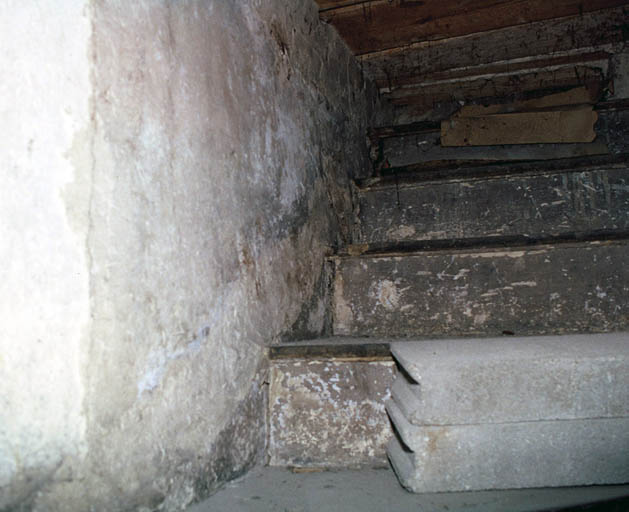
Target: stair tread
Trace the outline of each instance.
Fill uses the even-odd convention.
[[[497,335],[503,334],[534,335],[618,331],[628,326],[629,270],[625,264],[629,248],[629,238],[603,241],[578,241],[517,247],[461,248],[427,251],[378,253],[338,257],[334,260],[335,272],[333,331],[335,335],[369,336],[431,336],[435,334],[466,335]]]
[[[575,334],[540,336],[521,336],[481,338],[482,337],[453,338],[438,340],[427,340],[411,343],[393,343],[391,348],[396,358],[402,361],[405,369],[418,381],[422,380],[424,372],[432,372],[437,364],[451,364],[455,362],[459,364],[463,361],[468,365],[479,363],[485,364],[492,361],[531,359],[563,358],[579,360],[585,358],[599,359],[608,357],[629,358],[629,332],[620,331],[611,333],[595,334]]]
[[[386,169],[386,175],[355,180],[356,186],[363,192],[376,188],[397,186],[401,187],[423,185],[436,181],[444,181],[465,179],[486,180],[518,175],[558,173],[570,171],[579,172],[588,169],[595,169],[603,167],[617,167],[621,168],[629,166],[626,153],[616,155],[601,155],[585,157],[560,158],[551,160],[495,161],[482,162],[470,160],[462,160],[422,162],[405,166]]]
[[[445,492],[502,488],[608,484],[626,482],[629,475],[629,467],[626,462],[626,454],[629,449],[629,418],[596,418],[561,421],[551,420],[545,421],[416,427],[407,423],[388,402],[387,406],[397,430],[412,453],[404,453],[399,446],[393,446],[394,467],[400,474],[403,484],[415,492]]]
[[[269,356],[271,360],[290,359],[324,359],[347,360],[392,360],[389,346],[392,340],[377,338],[341,336],[325,337],[301,341],[287,342],[269,347]]]
[[[571,232],[534,238],[526,235],[512,236],[497,236],[477,238],[466,238],[404,241],[362,244],[353,244],[339,250],[332,258],[342,259],[360,257],[395,257],[403,255],[417,256],[423,253],[470,251],[489,251],[493,250],[502,251],[520,251],[525,249],[549,247],[567,245],[585,245],[612,243],[621,243],[629,241],[629,230],[603,230],[594,232],[578,233]]]
[[[430,425],[476,424],[483,423],[620,417],[629,416],[629,332],[578,335],[455,339],[408,343],[392,343],[392,353],[404,371],[399,373],[392,390],[393,399],[409,422],[417,426]]]

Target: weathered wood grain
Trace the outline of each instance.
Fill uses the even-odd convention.
[[[510,75],[520,75],[546,69],[553,69],[585,66],[607,70],[613,53],[605,51],[592,51],[588,49],[583,49],[567,54],[520,60],[518,59],[478,65],[441,71],[421,76],[421,84],[442,83],[472,80],[476,78]],[[409,76],[407,77],[399,77],[396,82],[397,86],[411,86],[416,85],[417,76]],[[387,89],[381,91],[386,93]]]
[[[485,250],[456,250],[342,258],[337,260],[334,295],[334,335],[392,336],[499,335],[505,331],[519,335],[602,332],[626,329],[629,324],[629,245],[627,241],[535,246],[537,247]]]
[[[363,3],[365,0],[315,0],[318,6],[320,11],[321,11],[343,7],[351,5]]]
[[[555,0],[551,2],[544,0],[484,0],[449,2],[438,0],[428,0],[420,2],[410,2],[406,0],[380,0],[339,7],[321,12],[321,18],[335,27],[356,55],[364,54],[407,45],[417,42],[456,37],[534,22],[586,13],[625,4],[624,0]]]
[[[381,185],[360,190],[358,196],[359,235],[355,242],[362,244],[381,244],[422,240],[484,239],[509,236],[519,236],[535,240],[545,237],[576,233],[607,232],[625,232],[629,230],[629,166],[625,163],[596,168],[580,167],[574,162],[575,169],[566,169],[545,174],[544,164],[524,164],[511,170],[502,166],[503,172],[526,173],[500,176],[491,175],[492,168],[481,169],[490,175],[486,178],[473,176],[440,182],[396,183],[392,180],[383,181]]]
[[[600,155],[604,155],[609,153],[606,141],[602,136],[592,143],[556,144],[504,145],[490,147],[444,147],[440,145],[440,132],[433,132],[385,138],[382,142],[382,158],[391,167],[395,168],[411,166],[418,163],[440,161],[502,161],[539,160]]]
[[[388,342],[366,338],[356,338],[336,337],[311,340],[302,342],[284,343],[269,347],[269,359],[273,361],[278,360],[295,359],[309,361],[313,360],[322,361],[361,361],[365,362],[372,361],[391,361],[391,355]]]
[[[455,115],[455,117],[479,117],[498,114],[502,114],[520,112],[528,112],[552,109],[569,106],[590,104],[594,104],[599,96],[600,92],[600,87],[595,87],[599,84],[592,84],[591,87],[582,86],[565,91],[525,100],[518,100],[508,103],[503,103],[476,105],[467,105],[462,107]]]
[[[436,73],[476,67],[487,64],[512,61],[516,59],[539,59],[575,53],[582,49],[593,51],[604,51],[607,45],[624,41],[629,36],[625,27],[629,20],[629,7],[625,6],[591,13],[586,16],[575,16],[538,22],[472,35],[416,44],[405,47],[360,56],[366,74],[375,80],[379,86],[391,88],[406,83],[421,83],[429,76]]]
[[[450,81],[410,88],[397,89],[388,94],[382,95],[392,103],[396,124],[402,124],[432,120],[444,120],[461,108],[461,102],[482,104],[515,102],[538,92],[547,93],[580,86],[596,89],[603,87],[605,76],[605,69],[602,64],[597,66],[573,66],[530,71],[524,74],[518,73],[479,78],[472,80]]]
[[[591,142],[595,139],[596,134],[593,128],[598,116],[590,107],[559,111],[498,114],[479,117],[455,117],[441,123],[441,143],[443,147],[472,146],[487,146],[509,144],[567,143]]]

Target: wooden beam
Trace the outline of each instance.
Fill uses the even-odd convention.
[[[534,98],[506,103],[500,103],[484,105],[467,105],[462,107],[455,115],[457,117],[479,117],[498,114],[551,110],[560,108],[565,109],[566,106],[570,106],[590,104],[591,105],[595,103],[599,97],[601,91],[597,83],[590,86],[583,86],[556,93]]]
[[[374,343],[367,340],[363,343],[344,343],[340,339],[337,344],[327,343],[294,343],[282,345],[277,345],[269,347],[269,356],[271,360],[291,359],[314,360],[353,361],[363,361],[367,362],[374,361],[391,361],[392,357],[390,352],[388,343]]]
[[[510,144],[567,143],[592,142],[596,137],[593,127],[599,115],[590,107],[570,110],[545,112],[500,114],[478,117],[456,117],[441,123],[441,145],[446,146],[486,146]]]
[[[570,54],[563,54],[552,56],[541,56],[523,59],[517,59],[470,66],[421,75],[396,77],[396,87],[406,87],[424,83],[458,80],[468,80],[477,77],[485,77],[493,75],[513,75],[536,71],[546,68],[553,68],[573,66],[584,66],[601,67],[606,69],[613,54],[606,51],[592,51],[588,49],[581,51],[576,51]],[[377,83],[382,92],[388,92],[390,81]]]
[[[481,78],[473,80],[455,81],[411,88],[398,89],[382,96],[392,103],[395,117],[397,123],[410,123],[419,121],[442,120],[460,108],[460,102],[479,104],[505,103],[528,99],[533,95],[547,94],[581,86],[596,89],[601,89],[604,79],[603,69],[583,66],[576,66],[557,69],[533,71],[529,73],[497,76],[491,79]]]
[[[419,83],[438,73],[466,72],[470,68],[477,68],[484,65],[524,62],[531,59],[556,58],[591,52],[606,51],[611,44],[622,42],[629,39],[626,27],[629,23],[629,7],[620,7],[596,12],[591,14],[528,24],[501,30],[432,42],[415,44],[406,48],[398,48],[362,56],[361,60],[364,70],[380,87],[393,88],[409,83]]]
[[[320,11],[323,11],[333,9],[337,9],[343,7],[364,3],[364,0],[315,0],[318,6]]]
[[[321,18],[335,27],[353,51],[360,55],[408,45],[418,42],[456,37],[534,22],[581,14],[627,4],[626,0],[524,0],[470,0],[454,2],[439,0],[412,1],[406,0],[376,0],[351,4],[322,12]]]

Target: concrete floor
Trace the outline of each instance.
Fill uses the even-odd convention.
[[[296,473],[285,469],[264,467],[255,469],[241,479],[230,483],[207,500],[189,508],[188,512],[400,512],[416,511],[481,512],[517,512],[563,510],[581,510],[595,512],[609,511],[618,512],[629,511],[629,485],[550,489],[537,489],[413,495],[401,488],[392,471],[387,469],[350,470],[309,473]],[[620,502],[592,507],[582,507],[583,504],[616,499],[620,497],[628,498]]]

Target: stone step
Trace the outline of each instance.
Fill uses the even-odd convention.
[[[393,433],[385,409],[385,403],[389,396],[394,373],[394,363],[385,340],[335,338],[281,344],[270,348],[269,429],[268,455],[270,466],[288,466],[304,468],[387,467],[386,445]]]
[[[516,166],[491,166],[457,169],[457,175],[450,169],[441,173],[446,179],[426,181],[426,171],[414,173],[397,179],[389,177],[363,181],[358,189],[358,224],[357,243],[368,244],[404,241],[521,236],[536,240],[553,234],[625,231],[629,228],[629,167],[626,163],[605,159],[598,162],[561,161],[549,163],[529,163]],[[433,172],[433,178],[440,174]]]
[[[623,483],[629,481],[629,418],[612,418],[559,421],[561,420],[438,426],[414,426],[409,423],[394,402],[389,401],[387,408],[399,436],[392,439],[388,447],[388,455],[401,482],[408,490],[421,493],[537,487],[550,487]]]
[[[390,349],[405,373],[399,371],[392,388],[392,397],[408,422],[420,426],[576,419],[629,417],[629,332],[604,334],[501,338],[432,340],[417,342],[394,342]]]
[[[629,244],[626,239],[602,241],[537,245],[527,247],[432,250],[404,253],[369,254],[335,258],[333,305],[333,331],[335,335],[400,337],[473,336],[498,336],[502,334],[533,335],[619,331],[629,326]]]

